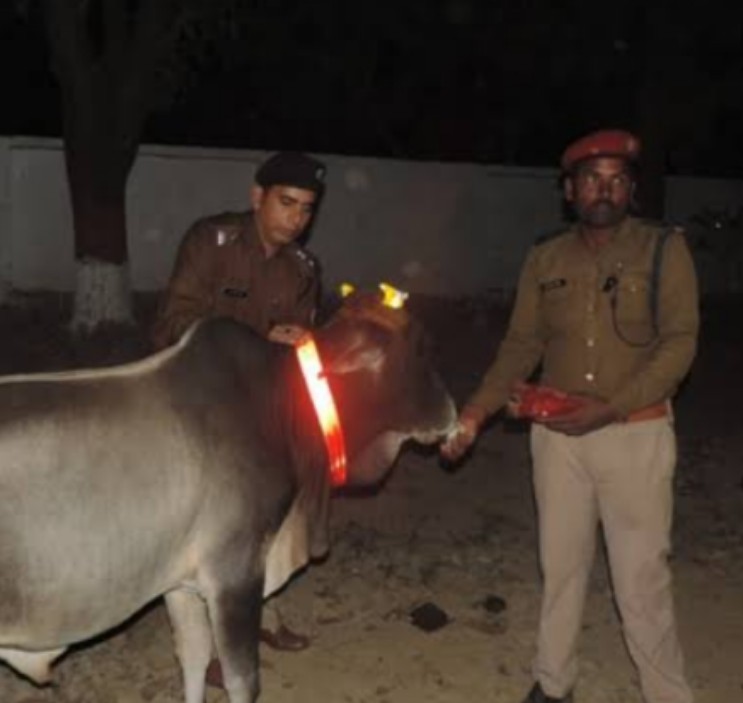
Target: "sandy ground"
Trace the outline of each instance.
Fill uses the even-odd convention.
[[[337,498],[334,507],[334,546],[327,562],[309,567],[279,598],[289,624],[312,635],[312,648],[298,654],[282,654],[262,647],[262,703],[397,703],[518,703],[531,683],[530,668],[539,602],[539,581],[529,463],[524,426],[496,423],[487,431],[466,463],[454,470],[442,466],[434,452],[410,448],[403,453],[388,481],[370,498]],[[726,327],[727,310],[710,310],[699,359],[677,405],[680,459],[676,480],[677,498],[673,558],[678,616],[690,677],[699,703],[743,702],[743,413],[737,399],[743,391],[741,334]],[[0,666],[0,703],[181,703],[181,683],[164,608],[157,602],[115,633],[73,650],[58,663],[54,688],[38,690],[7,668]],[[595,703],[640,703],[636,677],[623,644],[603,554],[599,553],[591,584],[581,644],[582,666],[575,701]],[[500,336],[504,313],[481,305],[426,302],[418,305],[437,344],[440,368],[459,401],[475,384]],[[109,338],[84,347],[70,345],[52,313],[24,311],[0,314],[5,346],[0,358],[0,371],[81,365],[135,356],[141,349],[139,338]],[[438,608],[439,628],[429,632],[411,615],[419,606]],[[207,703],[227,702],[224,693],[210,689]]]

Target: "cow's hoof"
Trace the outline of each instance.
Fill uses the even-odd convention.
[[[571,692],[562,697],[553,697],[545,694],[539,683],[536,683],[522,703],[573,703],[573,697]]]
[[[260,634],[260,640],[273,649],[280,651],[295,652],[303,650],[309,647],[310,641],[307,636],[293,632],[284,625],[280,625],[274,632],[266,629],[261,629]]]
[[[217,659],[212,659],[207,667],[205,679],[208,686],[224,689],[224,685],[222,669],[220,661]]]

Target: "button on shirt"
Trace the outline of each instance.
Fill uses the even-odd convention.
[[[691,256],[681,232],[672,233],[665,244],[659,283],[658,331],[655,335],[650,300],[650,284],[654,246],[663,228],[634,218],[627,218],[598,253],[590,251],[576,227],[531,249],[522,270],[509,327],[496,358],[469,402],[493,413],[505,404],[512,382],[528,378],[542,361],[541,382],[570,393],[586,393],[604,398],[621,416],[671,397],[690,366],[695,353],[699,323],[697,281]]]
[[[226,213],[198,221],[187,232],[180,247],[172,276],[153,331],[153,345],[159,349],[175,342],[195,320],[204,317],[228,317],[246,324],[265,337],[275,324],[295,324],[307,327],[312,323],[319,292],[319,276],[316,264],[309,254],[293,244],[282,247],[271,257],[267,258],[250,213]]]

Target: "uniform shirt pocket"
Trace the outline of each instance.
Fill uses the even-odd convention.
[[[651,321],[650,300],[650,285],[647,273],[629,271],[624,273],[620,276],[613,294],[615,311],[618,321],[634,325],[649,325]]]
[[[234,276],[226,276],[216,282],[216,314],[231,317],[240,318],[239,311],[252,303],[253,296],[245,279]]]

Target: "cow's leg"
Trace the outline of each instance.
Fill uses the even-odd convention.
[[[203,703],[205,692],[205,674],[211,654],[212,646],[212,638],[206,603],[198,594],[184,590],[174,590],[164,596],[174,635],[176,652],[182,669],[186,703]]]
[[[259,690],[258,651],[263,585],[263,577],[251,579],[244,584],[220,588],[209,600],[209,609],[215,643],[222,668],[224,683],[231,703],[255,703]]]

